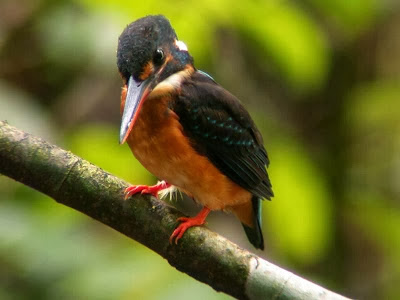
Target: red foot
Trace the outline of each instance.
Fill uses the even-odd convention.
[[[184,217],[178,218],[177,221],[181,221],[182,222],[173,232],[169,240],[171,244],[175,238],[175,244],[177,244],[178,240],[182,237],[187,229],[193,226],[197,226],[205,224],[205,220],[210,211],[210,209],[206,207],[204,207],[199,213],[199,214],[194,217],[190,218]]]
[[[134,185],[129,187],[125,189],[124,194],[125,192],[125,200],[129,198],[131,196],[140,192],[142,194],[150,194],[157,198],[158,192],[171,186],[171,185],[164,181],[160,181],[155,185],[151,186],[143,185]]]

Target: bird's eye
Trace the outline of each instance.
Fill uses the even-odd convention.
[[[154,55],[154,62],[158,64],[162,62],[164,58],[164,53],[162,49],[160,48],[158,49],[157,49]]]

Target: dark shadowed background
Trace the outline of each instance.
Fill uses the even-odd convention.
[[[256,253],[281,266],[337,292],[359,299],[400,299],[400,117],[400,2],[393,0],[210,1],[188,1],[68,0],[0,0],[0,119],[50,141],[73,152],[132,183],[154,183],[155,179],[133,158],[127,145],[118,145],[120,79],[116,66],[116,48],[119,35],[128,23],[147,14],[161,13],[167,16],[195,59],[196,66],[212,75],[217,81],[240,98],[251,113],[262,132],[271,160],[270,173],[276,197],[263,205],[263,227],[267,250]],[[0,177],[0,299],[228,299],[227,295],[221,294],[170,267],[167,262],[149,250],[101,224],[5,177]],[[253,252],[237,220],[222,213],[213,213],[208,220],[209,227]],[[192,215],[201,208],[179,198],[170,202]]]

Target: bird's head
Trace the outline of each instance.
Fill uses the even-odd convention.
[[[124,143],[132,128],[138,116],[141,107],[148,95],[170,76],[183,70],[189,66],[193,66],[193,60],[188,51],[187,47],[183,42],[178,40],[175,32],[167,19],[164,16],[158,15],[156,16],[148,16],[137,20],[127,26],[120,36],[118,45],[117,56],[117,65],[126,86],[127,90],[120,131],[120,144]]]

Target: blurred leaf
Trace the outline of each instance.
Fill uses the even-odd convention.
[[[323,175],[317,169],[310,158],[297,142],[288,138],[281,138],[277,143],[268,145],[269,154],[272,162],[269,171],[275,195],[271,202],[264,205],[265,224],[264,229],[268,231],[268,235],[281,254],[287,256],[296,262],[304,265],[316,263],[323,257],[331,242],[333,222],[332,217],[331,199]]]
[[[227,295],[217,293],[208,286],[203,284],[172,268],[166,260],[137,243],[99,223],[94,221],[71,209],[58,204],[37,192],[26,188],[30,192],[32,197],[40,197],[43,205],[33,210],[29,206],[17,205],[13,202],[6,201],[0,202],[0,263],[5,257],[10,266],[4,275],[0,270],[0,276],[14,276],[21,284],[25,282],[30,284],[43,293],[40,299],[134,299],[138,298],[153,299],[173,299],[192,295],[191,299],[229,299]],[[57,217],[51,217],[51,212],[60,217],[60,211],[65,211],[62,223]],[[28,288],[23,294],[29,293]]]
[[[276,67],[278,71],[295,91],[300,92],[306,92],[316,89],[321,88],[325,81],[328,71],[330,55],[328,46],[322,32],[303,11],[292,5],[287,2],[265,2],[247,6],[247,9],[236,12],[236,23],[239,27],[258,48],[254,50],[259,58],[257,61],[267,67],[272,64]]]
[[[353,0],[349,1],[345,0],[332,0],[328,1],[320,0],[307,0],[310,2],[322,11],[335,26],[340,30],[342,35],[352,38],[364,31],[368,29],[368,28],[377,16],[377,12],[379,12],[385,1],[373,0]]]
[[[276,65],[278,71],[297,92],[305,92],[319,88],[324,84],[329,63],[329,52],[322,33],[314,23],[297,7],[286,2],[267,1],[261,2],[248,2],[244,8],[239,1],[194,1],[176,2],[172,5],[166,1],[158,1],[152,0],[139,3],[130,1],[116,1],[104,0],[100,2],[92,0],[80,0],[84,4],[96,9],[112,9],[127,15],[123,17],[126,24],[150,14],[163,14],[170,20],[180,39],[186,42],[192,55],[197,63],[201,66],[214,57],[215,39],[213,28],[220,26],[229,26],[233,28],[237,28],[251,37],[256,43],[258,56],[262,58],[259,63],[265,64],[272,59],[272,63]]]
[[[79,2],[92,9],[98,10],[109,13],[113,12],[119,16],[118,21],[121,27],[116,37],[121,33],[124,27],[136,19],[149,15],[162,14],[169,18],[180,40],[184,41],[187,45],[196,62],[201,65],[208,61],[211,54],[212,48],[211,28],[213,27],[213,17],[200,1],[177,1],[172,5],[167,1],[158,1],[152,0],[139,2],[135,2],[127,0],[116,1],[104,0],[100,1],[88,0],[76,0]],[[208,18],[208,22],[204,22],[204,18]],[[118,44],[116,38],[115,46]]]
[[[5,120],[12,125],[32,134],[34,134],[51,141],[55,140],[56,133],[54,129],[54,124],[52,123],[47,111],[44,109],[30,96],[17,87],[9,85],[2,81],[0,81],[0,120]]]
[[[89,124],[76,129],[67,137],[69,150],[96,165],[111,173],[124,179],[133,184],[154,184],[155,180],[153,176],[135,159],[127,144],[121,146],[118,141],[119,133],[117,128],[102,124]]]
[[[391,200],[383,195],[369,191],[367,192],[361,190],[349,193],[348,197],[352,199],[351,204],[346,209],[346,214],[362,231],[363,236],[366,236],[378,250],[385,252],[379,257],[384,259],[384,269],[382,273],[378,275],[380,278],[384,287],[385,299],[398,299],[399,291],[397,284],[400,280],[400,210],[391,204]]]
[[[40,44],[51,63],[58,64],[65,66],[73,67],[88,59],[92,51],[90,28],[89,17],[75,7],[65,4],[64,5],[56,6],[48,11],[46,17],[42,18],[38,24],[37,30],[40,34],[41,42]]]
[[[349,125],[350,131],[353,137],[349,146],[351,158],[351,166],[349,174],[353,184],[362,189],[386,191],[390,191],[400,196],[400,104],[400,86],[399,82],[390,82],[382,81],[363,85],[359,87],[349,95],[346,119]]]
[[[400,129],[400,82],[396,81],[378,81],[370,84],[366,84],[357,88],[349,96],[347,113],[348,111],[348,119],[356,129],[364,129],[376,127],[382,129],[388,126],[398,125]]]
[[[363,228],[366,235],[377,242],[376,244],[386,252],[389,260],[396,263],[397,268],[400,273],[400,258],[397,253],[400,253],[400,213],[399,209],[395,209],[390,205],[390,201],[382,195],[360,191],[355,193],[354,192],[349,195],[352,200],[351,205],[347,210],[347,211],[356,222],[361,225],[360,228]]]
[[[40,44],[48,60],[53,64],[68,68],[86,68],[90,63],[96,69],[104,72],[104,69],[115,70],[115,64],[116,60],[115,53],[120,29],[113,20],[112,15],[90,14],[80,8],[67,4],[55,6],[53,9],[46,10],[46,15],[39,20],[37,27],[41,42]]]

